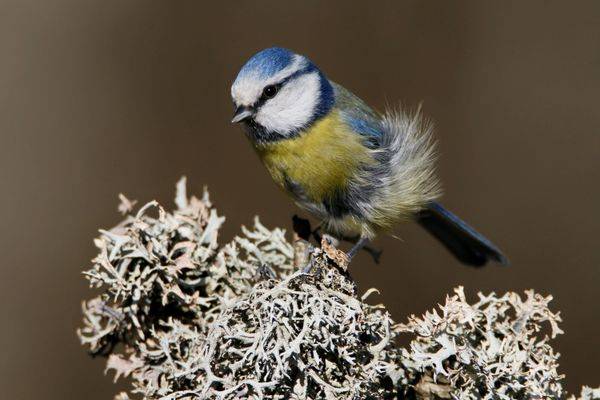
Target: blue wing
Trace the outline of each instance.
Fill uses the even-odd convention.
[[[344,121],[357,133],[366,137],[369,143],[375,146],[379,144],[379,140],[383,134],[380,116],[359,98],[352,93],[336,83],[331,82],[335,93],[335,107],[340,113]]]

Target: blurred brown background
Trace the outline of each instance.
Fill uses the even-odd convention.
[[[531,288],[555,296],[554,309],[563,311],[565,335],[556,340],[568,389],[574,392],[582,383],[600,385],[597,367],[600,362],[600,252],[598,246],[600,182],[600,2],[363,2],[222,2],[210,5],[195,1],[1,1],[0,6],[0,241],[2,250],[0,291],[1,329],[0,386],[5,399],[110,399],[118,390],[103,374],[104,360],[88,358],[73,332],[80,322],[80,301],[92,295],[80,272],[95,254],[92,240],[99,227],[110,227],[118,221],[116,194],[122,192],[143,202],[156,198],[170,207],[176,180],[185,173],[196,194],[207,183],[221,213],[228,217],[222,241],[226,241],[257,213],[268,226],[288,226],[295,208],[273,184],[255,157],[239,127],[230,125],[229,86],[242,63],[257,50],[272,45],[286,46],[311,57],[327,74],[379,109],[398,100],[413,106],[423,99],[425,112],[436,121],[441,154],[439,169],[446,191],[444,203],[498,243],[512,261],[510,268],[490,267],[479,271],[460,266],[445,250],[416,226],[406,225],[397,230],[403,241],[383,237],[375,244],[385,249],[381,266],[362,254],[352,268],[362,288],[378,287],[397,321],[432,307],[458,284],[467,286],[469,293]]]

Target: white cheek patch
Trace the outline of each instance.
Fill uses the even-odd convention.
[[[277,95],[262,105],[255,117],[256,122],[268,130],[284,135],[288,135],[294,131],[299,129],[306,125],[313,118],[315,110],[320,98],[320,79],[317,71],[313,73],[302,75],[297,78],[290,81],[284,85],[282,87]]]
[[[238,77],[231,87],[231,95],[234,102],[238,105],[250,106],[256,102],[261,96],[263,88],[269,85],[275,84],[298,71],[306,66],[307,60],[302,56],[298,55],[294,55],[291,64],[267,79],[260,76],[260,72],[258,71]]]

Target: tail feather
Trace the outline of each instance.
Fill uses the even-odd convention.
[[[427,208],[419,213],[416,221],[431,234],[439,240],[458,260],[467,265],[478,267],[485,265],[489,260],[494,261],[504,265],[508,265],[509,261],[495,245],[490,241],[455,215],[436,202],[431,202]]]

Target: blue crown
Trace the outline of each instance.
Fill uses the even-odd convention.
[[[291,51],[287,49],[278,47],[273,47],[262,50],[251,57],[241,69],[238,74],[238,78],[248,74],[258,73],[260,77],[265,79],[270,77],[281,71],[290,65],[295,54]]]

